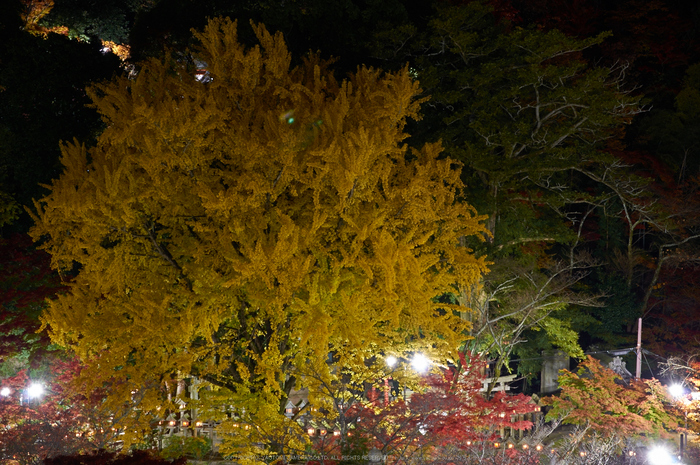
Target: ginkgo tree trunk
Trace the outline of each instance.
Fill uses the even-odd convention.
[[[62,146],[64,173],[49,186],[50,193],[35,204],[33,235],[51,255],[54,268],[74,271],[69,291],[51,302],[43,318],[54,341],[75,351],[88,366],[83,373],[89,387],[109,388],[108,402],[128,444],[141,438],[168,409],[163,393],[176,380],[194,376],[209,383],[218,402],[236,410],[226,418],[279,421],[290,389],[308,387],[313,404],[313,380],[295,376],[300,366],[332,378],[338,370],[365,372],[365,359],[387,350],[401,355],[420,350],[434,357],[453,358],[469,326],[449,304],[438,303],[437,296],[478,281],[487,263],[459,242],[462,237],[484,234],[483,220],[463,199],[457,163],[440,155],[439,144],[409,152],[404,144],[406,118],[419,118],[418,86],[406,69],[395,74],[363,67],[341,83],[316,56],[306,57],[294,68],[281,34],[272,35],[262,26],[254,26],[260,45],[247,49],[237,41],[235,21],[213,19],[203,32],[195,33],[200,45],[190,59],[174,56],[142,63],[135,79],[119,78],[88,90],[107,127],[90,149],[76,141]]]

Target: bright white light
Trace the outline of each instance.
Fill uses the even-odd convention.
[[[27,394],[29,398],[37,398],[41,396],[43,394],[44,390],[42,386],[40,384],[34,383],[27,388]]]
[[[3,387],[0,391],[0,396],[6,397],[10,395],[11,391],[9,387]]]
[[[385,362],[389,367],[393,367],[396,365],[397,361],[396,357],[392,355],[388,355],[390,356],[386,357]]]
[[[674,384],[668,387],[668,389],[670,394],[674,397],[680,397],[684,395],[685,393],[685,389],[683,385],[679,384]]]
[[[650,465],[667,465],[675,462],[674,457],[665,448],[660,446],[656,446],[649,451],[648,457]]]
[[[431,362],[425,355],[418,353],[413,356],[411,363],[412,366],[415,371],[421,373],[426,372],[431,363]]]

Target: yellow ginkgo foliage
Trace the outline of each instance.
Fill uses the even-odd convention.
[[[213,19],[203,32],[195,33],[200,45],[188,60],[178,55],[143,63],[137,76],[94,86],[89,92],[106,125],[94,148],[74,142],[63,145],[64,173],[49,186],[51,193],[36,203],[34,235],[52,255],[53,267],[71,273],[70,291],[51,302],[43,318],[54,341],[75,351],[86,364],[85,389],[108,389],[105,407],[115,409],[115,425],[125,430],[127,441],[143,433],[170,408],[163,400],[174,381],[188,377],[207,382],[222,404],[273,414],[280,411],[291,388],[314,387],[300,372],[314,372],[330,380],[341,368],[363,372],[366,358],[384,351],[402,355],[419,349],[439,357],[451,357],[467,329],[455,310],[435,297],[478,281],[486,263],[460,244],[465,236],[483,234],[482,220],[459,196],[462,185],[454,161],[440,157],[437,143],[412,152],[404,146],[406,118],[418,118],[418,85],[405,71],[393,74],[365,67],[339,83],[324,63],[312,55],[295,68],[282,38],[254,25],[260,46],[247,49],[237,41],[235,21]]]

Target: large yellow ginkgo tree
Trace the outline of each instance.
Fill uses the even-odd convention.
[[[468,329],[455,308],[436,299],[460,285],[477,283],[487,264],[462,245],[466,236],[484,234],[483,220],[460,196],[459,167],[450,159],[439,157],[440,145],[427,145],[420,150],[406,149],[405,119],[419,117],[418,85],[406,70],[393,74],[365,67],[339,83],[323,61],[311,55],[294,68],[281,34],[272,35],[261,26],[254,27],[260,45],[248,49],[238,42],[235,21],[213,19],[203,32],[195,33],[199,46],[190,57],[174,56],[142,63],[137,74],[92,87],[89,92],[106,125],[95,146],[88,148],[76,141],[62,146],[64,173],[49,186],[51,193],[36,203],[34,236],[52,256],[53,266],[71,277],[69,292],[51,302],[43,318],[55,342],[73,350],[83,360],[85,389],[106,389],[105,408],[113,409],[115,426],[122,429],[126,443],[138,440],[168,410],[167,395],[178,380],[193,378],[208,383],[221,404],[249,415],[276,421],[292,388],[308,387],[313,403],[313,380],[299,373],[314,372],[316,380],[364,370],[367,358],[384,353],[403,355],[420,350],[441,358],[451,358]]]

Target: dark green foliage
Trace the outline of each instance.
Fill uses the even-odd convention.
[[[398,65],[410,57],[412,68],[431,99],[425,109],[427,123],[421,137],[441,139],[448,153],[465,163],[464,178],[468,186],[466,195],[481,213],[490,215],[490,227],[493,237],[484,250],[491,257],[517,256],[529,261],[543,253],[545,244],[571,245],[580,242],[578,227],[590,206],[603,201],[609,193],[607,186],[592,189],[617,160],[605,150],[605,141],[617,135],[621,125],[639,111],[637,101],[625,93],[622,80],[624,69],[591,66],[582,56],[582,52],[604,41],[608,34],[581,40],[568,37],[555,30],[547,32],[525,28],[510,28],[496,21],[491,7],[485,2],[476,1],[457,7],[439,7],[423,34],[407,25],[382,36],[384,56]]]
[[[637,304],[637,298],[631,293],[622,277],[607,271],[602,270],[597,274],[599,280],[598,287],[606,294],[605,305],[591,310],[591,315],[601,323],[587,329],[592,338],[592,342],[601,342],[611,345],[620,342],[620,336],[626,334],[629,344],[636,336],[635,320],[640,316]]]
[[[613,223],[619,223],[619,202],[631,202],[644,181],[631,175],[609,149],[610,141],[622,136],[621,127],[640,111],[638,100],[625,91],[624,66],[598,67],[587,61],[584,52],[605,42],[608,33],[578,40],[557,31],[515,26],[500,21],[489,2],[475,1],[459,6],[438,6],[425,29],[411,23],[378,36],[377,44],[387,62],[400,66],[405,59],[431,99],[424,108],[425,118],[414,139],[441,139],[448,154],[464,163],[465,197],[483,214],[489,215],[488,227],[492,235],[484,242],[471,244],[494,262],[480,292],[464,291],[461,302],[474,310],[476,344],[504,362],[518,344],[526,344],[521,353],[526,357],[553,346],[580,355],[576,335],[584,319],[577,316],[582,307],[602,305],[602,290],[584,283],[595,262],[587,251],[597,237],[595,212],[610,216]]]
[[[161,450],[160,455],[164,458],[170,460],[176,459],[181,457],[185,457],[197,460],[203,460],[212,450],[211,440],[205,437],[185,437],[173,436],[167,439],[165,447]]]
[[[625,145],[625,126],[646,110],[634,85],[627,78],[631,70],[615,56],[598,59],[616,39],[596,28],[575,38],[549,27],[532,27],[499,3],[495,12],[491,2],[474,1],[452,6],[438,5],[426,25],[410,21],[375,36],[376,51],[385,59],[385,67],[402,66],[406,61],[430,99],[424,107],[425,119],[412,128],[412,142],[441,139],[448,154],[464,163],[465,197],[481,213],[489,215],[488,225],[492,236],[471,246],[494,262],[480,289],[461,289],[460,302],[470,308],[476,346],[505,361],[513,352],[527,359],[550,347],[571,350],[573,334],[581,333],[584,344],[629,345],[629,326],[649,308],[650,298],[658,298],[659,268],[693,255],[691,249],[680,251],[676,246],[693,237],[696,224],[691,189],[676,191],[665,166],[652,156],[630,151]],[[692,68],[676,103],[675,131],[690,139],[689,122],[694,118],[696,94]],[[675,157],[684,180],[695,174],[689,151]],[[525,372],[538,370],[535,363],[522,365]],[[658,133],[673,134],[659,126]]]
[[[678,182],[698,176],[700,172],[700,64],[695,64],[688,68],[683,82],[683,86],[673,100],[666,99],[673,107],[668,104],[661,106],[641,119],[635,133],[638,137],[637,142],[656,155],[677,173]]]

